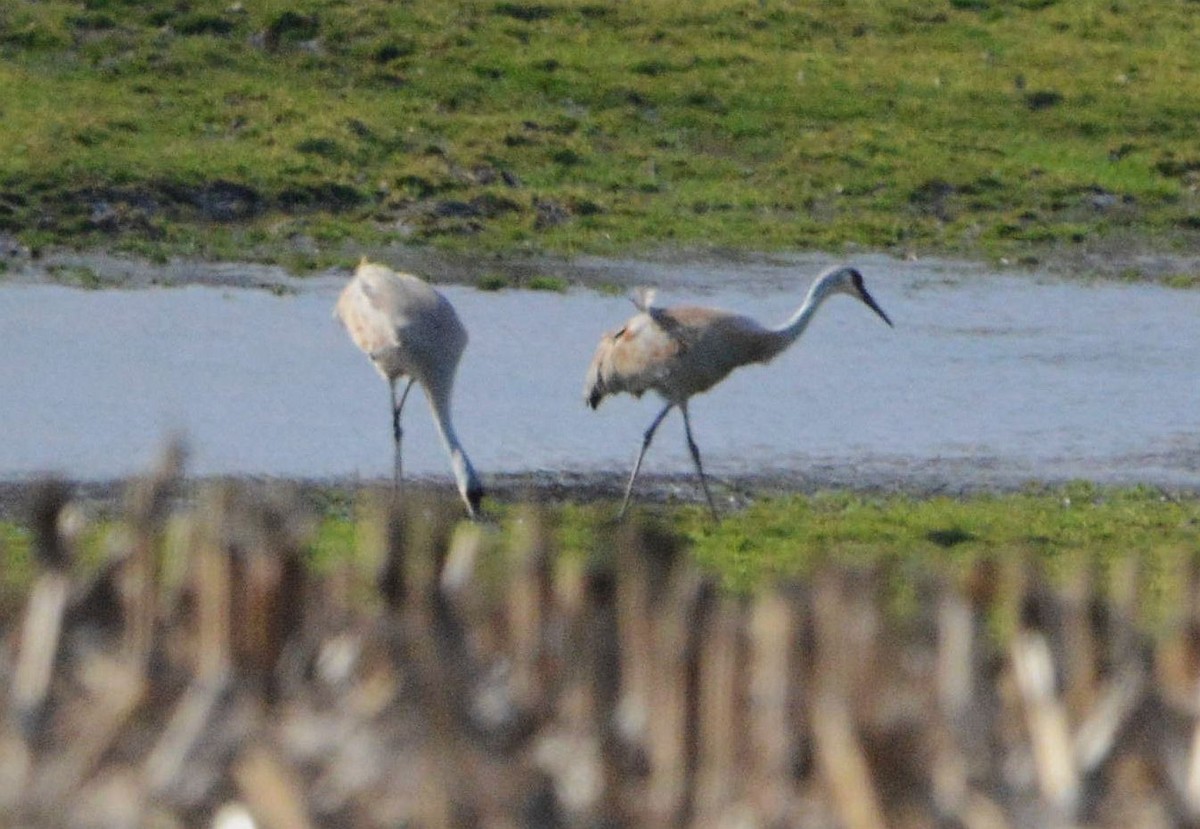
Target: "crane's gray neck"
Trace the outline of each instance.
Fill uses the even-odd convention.
[[[819,307],[829,296],[835,293],[839,278],[846,268],[839,267],[828,270],[820,275],[811,286],[802,304],[784,324],[771,330],[777,353],[785,349],[797,340],[805,331]]]
[[[429,389],[428,398],[438,430],[450,459],[452,469],[458,490],[473,518],[476,514],[482,493],[482,486],[477,474],[459,440],[450,417],[450,394],[448,389]]]

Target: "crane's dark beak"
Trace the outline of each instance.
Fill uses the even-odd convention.
[[[895,327],[887,315],[865,288],[866,287],[859,285],[860,297],[864,303],[880,316],[890,327]]]
[[[473,487],[468,490],[466,497],[470,517],[474,520],[478,520],[481,514],[481,506],[483,498],[485,494],[482,487]]]

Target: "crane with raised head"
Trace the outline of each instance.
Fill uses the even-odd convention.
[[[620,328],[603,335],[585,377],[584,399],[594,410],[607,395],[628,392],[636,397],[653,390],[667,402],[646,430],[624,494],[619,516],[627,510],[635,481],[657,428],[674,407],[682,412],[687,444],[713,518],[718,516],[691,428],[688,407],[689,398],[715,386],[736,368],[753,363],[767,363],[794,343],[804,332],[821,304],[833,294],[846,294],[865,303],[891,327],[892,322],[867,291],[861,273],[853,267],[837,266],[824,271],[813,283],[802,305],[784,324],[769,328],[749,317],[719,309],[687,306],[667,308],[655,307],[653,291],[640,291],[633,299],[639,311]]]

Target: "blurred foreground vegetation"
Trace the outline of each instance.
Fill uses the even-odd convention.
[[[399,500],[385,487],[346,495],[240,482],[187,483],[179,478],[181,453],[168,454],[156,473],[130,484],[121,503],[101,511],[73,500],[71,486],[53,480],[30,487],[25,528],[0,531],[7,586],[0,595],[0,810],[25,826],[347,826],[699,827],[712,825],[897,827],[972,826],[1185,827],[1200,818],[1196,658],[1200,615],[1200,500],[1147,490],[1103,491],[1082,485],[1047,492],[964,499],[877,498],[838,494],[760,502],[714,526],[699,507],[644,506],[614,523],[611,506],[502,505],[491,523],[465,522],[457,497],[412,488]],[[15,558],[25,561],[24,578],[8,581]]]

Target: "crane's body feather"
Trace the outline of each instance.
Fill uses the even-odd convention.
[[[398,273],[379,265],[368,264],[360,267],[338,299],[336,313],[357,346],[368,355],[382,375],[390,382],[404,376],[412,377],[432,392],[445,385],[450,393],[457,366],[468,340],[466,331],[450,302],[427,283],[410,274]]]
[[[638,397],[652,389],[666,400],[677,404],[716,385],[737,367],[754,362],[767,362],[779,353],[778,337],[753,319],[713,309],[686,306],[669,309],[651,309],[637,314],[622,328],[605,336],[599,344],[586,381],[588,402],[594,408],[608,395],[626,392]]]

